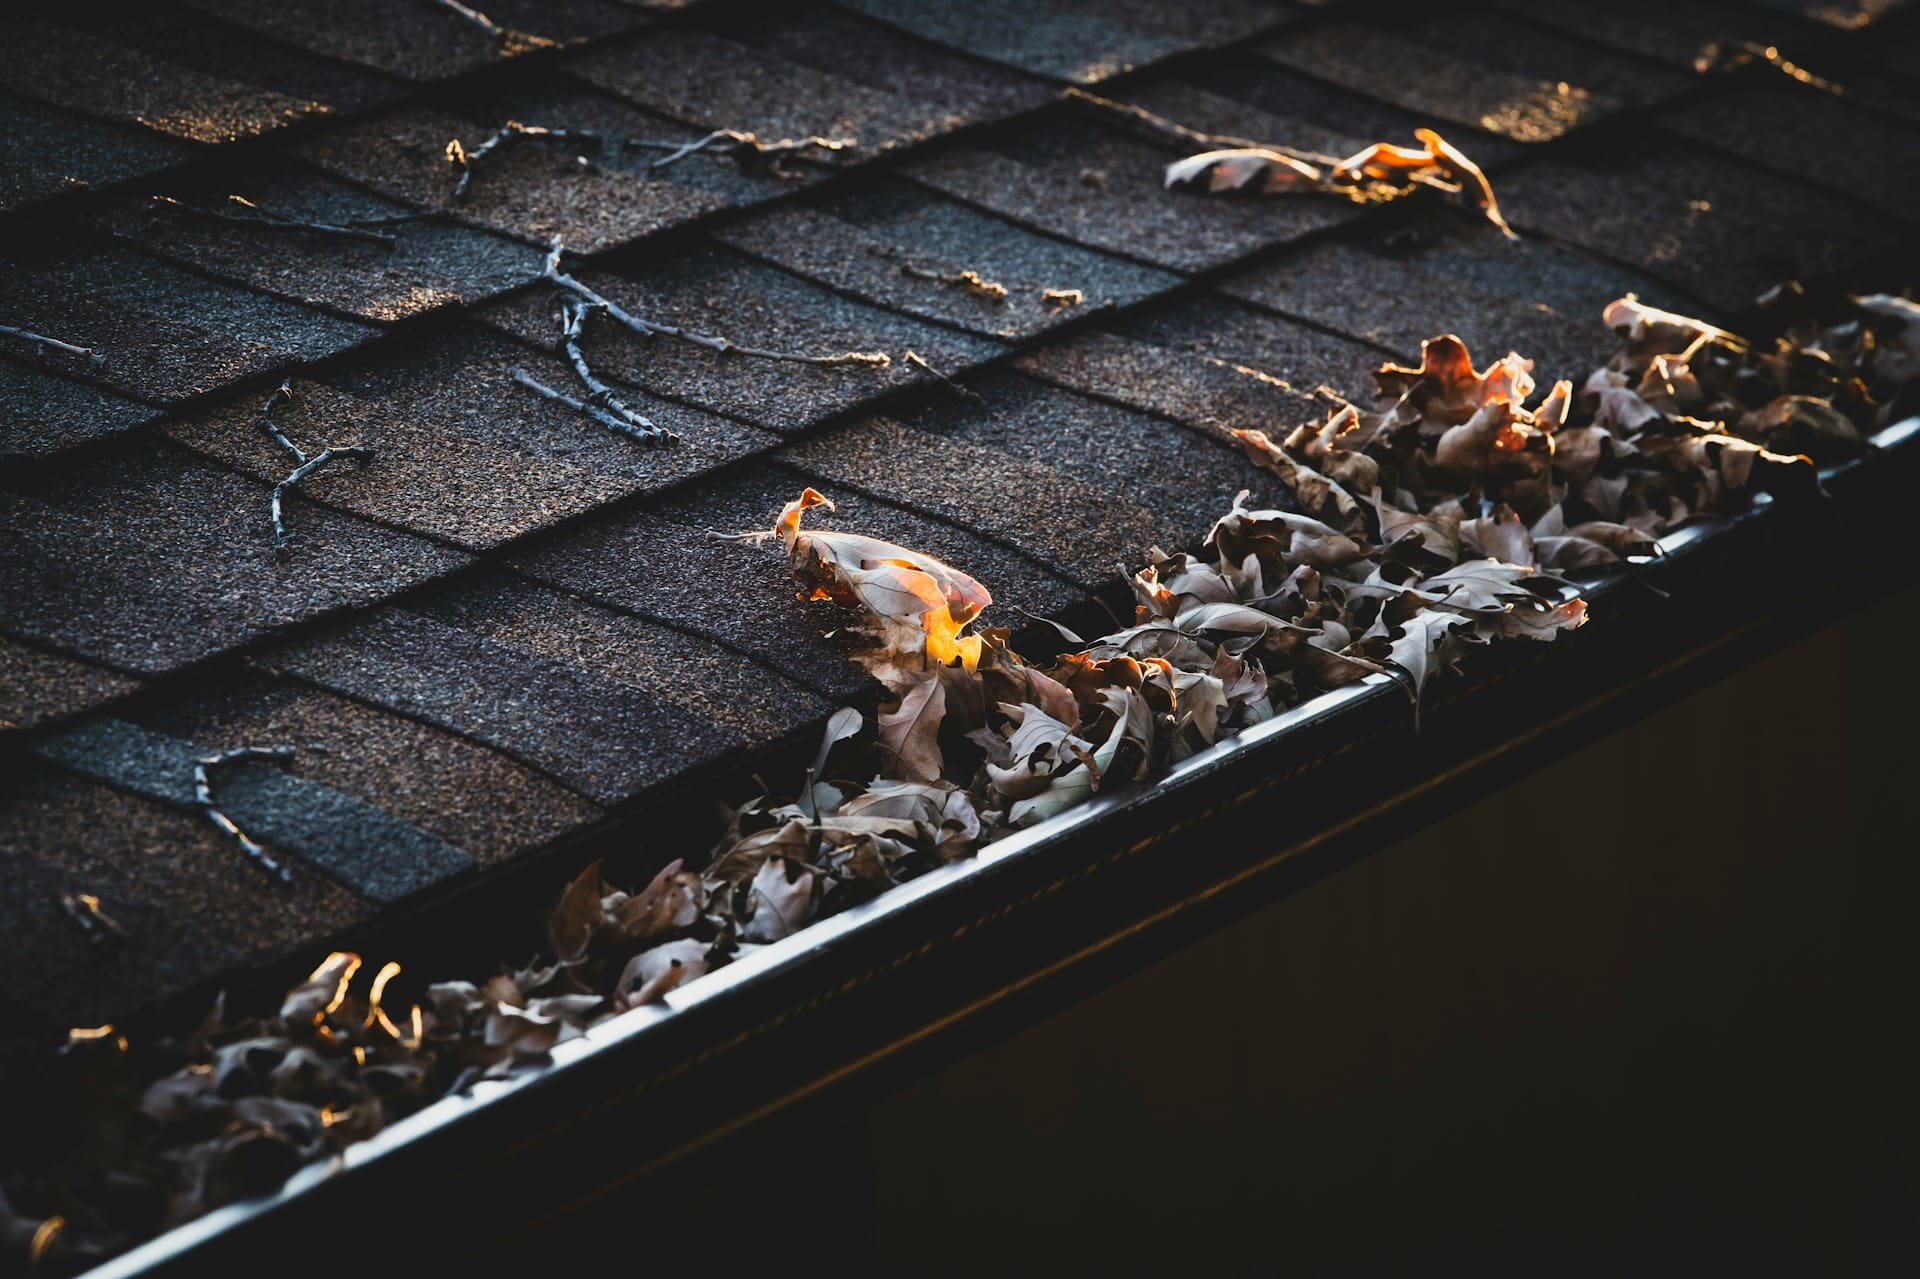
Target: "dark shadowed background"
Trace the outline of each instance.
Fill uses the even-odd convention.
[[[866,1105],[806,1122],[661,1201],[608,1203],[542,1246],[546,1256],[777,1270],[827,1250],[839,1270],[896,1274],[1109,1273],[1676,1273],[1911,1274],[1920,1259],[1920,1113],[1912,1020],[1920,947],[1912,921],[1920,880],[1911,821],[1919,692],[1896,658],[1920,618],[1920,591],[1909,589],[1708,688],[992,1047]]]

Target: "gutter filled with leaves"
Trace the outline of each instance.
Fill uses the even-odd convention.
[[[1457,338],[1428,341],[1418,368],[1383,368],[1377,409],[1349,405],[1276,441],[1258,430],[1234,433],[1274,500],[1236,499],[1196,554],[1158,554],[1133,577],[1136,623],[1032,666],[1009,648],[1009,632],[982,625],[992,595],[962,570],[886,541],[805,526],[827,499],[809,489],[753,539],[780,544],[805,595],[861,607],[872,644],[859,656],[891,694],[872,722],[851,708],[834,716],[813,766],[789,794],[744,804],[709,856],[676,860],[631,893],[603,884],[599,862],[580,871],[550,914],[546,955],[515,971],[438,982],[401,1003],[396,968],[335,953],[269,1015],[234,1016],[218,1005],[202,1026],[172,1043],[132,1045],[110,1027],[76,1029],[67,1048],[70,1071],[97,1097],[77,1166],[0,1206],[0,1243],[48,1274],[72,1273],[163,1229],[185,1227],[111,1265],[125,1274],[564,1067],[954,881],[1096,818],[1105,798],[1378,696],[1403,696],[1416,713],[1424,683],[1477,647],[1512,639],[1549,641],[1586,620],[1587,603],[1569,577],[1630,572],[1688,537],[1698,517],[1737,515],[1763,493],[1785,498],[1818,490],[1818,468],[1858,456],[1868,435],[1911,413],[1920,390],[1920,306],[1891,296],[1813,303],[1789,286],[1770,297],[1771,334],[1757,342],[1623,298],[1605,309],[1623,349],[1580,386],[1561,381],[1536,398],[1529,362],[1513,355],[1477,370]]]

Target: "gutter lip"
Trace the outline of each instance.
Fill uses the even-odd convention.
[[[88,1279],[133,1279],[165,1267],[190,1264],[192,1255],[235,1227],[260,1221],[317,1189],[415,1144],[536,1085],[557,1083],[577,1064],[618,1049],[641,1050],[649,1034],[682,1013],[711,1005],[799,968],[825,950],[962,882],[985,881],[1009,866],[1028,861],[1087,827],[1119,817],[1149,794],[1160,799],[1257,752],[1272,750],[1306,727],[1372,703],[1407,696],[1394,677],[1375,673],[1356,683],[1315,696],[1175,764],[1161,778],[1104,792],[1065,812],[983,848],[972,858],[947,864],[677,988],[662,1003],[631,1009],[554,1048],[549,1063],[524,1069],[506,1080],[481,1081],[465,1093],[450,1093],[339,1154],[300,1169],[273,1193],[223,1206],[146,1241],[84,1272]],[[1760,493],[1741,514],[1696,520],[1657,540],[1662,557],[1688,557],[1735,525],[1766,517],[1777,503]],[[1858,456],[1818,471],[1820,483],[1875,463],[1874,455],[1909,445],[1920,433],[1920,414],[1873,433]],[[1603,575],[1575,579],[1580,597],[1592,601],[1625,587],[1628,575],[1617,568]]]

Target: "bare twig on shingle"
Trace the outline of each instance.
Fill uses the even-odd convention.
[[[575,411],[617,432],[648,444],[670,443],[679,440],[677,434],[637,414],[630,420],[596,404],[567,394],[542,383],[523,370],[516,370],[512,376],[519,384],[540,395]]]
[[[91,942],[100,943],[111,937],[117,938],[125,936],[121,925],[104,911],[97,895],[82,893],[62,893],[59,898],[62,908]]]
[[[444,154],[460,173],[453,194],[455,200],[464,199],[478,164],[495,150],[508,142],[524,139],[576,142],[592,149],[620,149],[662,151],[666,154],[648,163],[648,169],[659,169],[695,154],[737,158],[743,163],[762,163],[777,176],[788,178],[798,176],[780,167],[783,160],[824,163],[823,156],[854,147],[854,141],[813,136],[796,139],[762,140],[754,133],[724,128],[687,142],[634,138],[610,138],[596,131],[560,127],[529,125],[510,119],[485,140],[470,150],[457,138],[449,141]]]
[[[1759,61],[1799,82],[1837,96],[1844,95],[1844,87],[1816,74],[1786,58],[1777,47],[1749,40],[1724,42],[1714,41],[1706,44],[1695,54],[1694,69],[1699,74],[1736,69]]]
[[[565,251],[562,237],[554,236],[543,272],[544,278],[597,308],[609,318],[642,337],[667,336],[717,352],[822,366],[842,366],[887,367],[892,359],[886,353],[849,351],[828,355],[814,355],[740,345],[725,337],[701,333],[637,316],[559,269]]]
[[[204,814],[216,827],[236,841],[244,854],[283,882],[291,882],[291,871],[274,858],[265,847],[250,837],[216,805],[212,794],[211,775],[214,770],[230,764],[249,760],[290,761],[296,752],[293,746],[243,746],[196,760],[194,772],[196,801]]]
[[[34,343],[42,354],[47,348],[85,357],[97,364],[104,362],[105,357],[88,347],[81,346],[11,325],[0,324],[0,334],[13,336]]]
[[[830,155],[856,146],[851,139],[833,139],[815,135],[799,138],[764,140],[751,132],[729,129],[717,129],[701,138],[682,144],[665,144],[643,140],[629,140],[628,145],[638,148],[667,150],[667,154],[649,164],[650,169],[663,168],[693,154],[703,153],[733,157],[765,164],[776,176],[791,177],[796,175],[781,168],[779,163],[784,159],[823,164],[822,155]]]
[[[397,242],[394,237],[351,222],[342,224],[300,219],[277,213],[237,194],[228,196],[230,208],[211,208],[190,204],[169,196],[156,195],[151,198],[155,207],[264,230],[302,233],[355,240],[392,248]],[[376,224],[391,225],[390,220],[382,219]],[[412,221],[415,215],[401,215]]]
[[[522,370],[512,375],[519,384],[640,442],[654,444],[678,442],[678,434],[661,426],[620,399],[613,388],[595,375],[580,346],[589,315],[604,312],[602,307],[571,297],[563,300],[560,311],[561,347],[587,394],[584,400],[574,398],[544,384]]]
[[[504,43],[515,34],[511,29],[503,27],[491,19],[485,14],[457,0],[426,0],[426,3],[448,10],[476,26],[496,40]]]
[[[261,430],[295,460],[295,468],[273,488],[271,499],[271,516],[274,533],[273,547],[276,553],[285,554],[292,543],[284,525],[284,502],[286,494],[310,475],[336,460],[369,461],[374,455],[374,449],[355,446],[325,447],[317,454],[309,455],[286,436],[273,419],[273,412],[281,402],[292,398],[291,380],[287,379],[269,396],[262,407],[259,419]]]
[[[1084,301],[1084,292],[1077,288],[1044,288],[1042,292],[1042,301],[1051,307],[1067,307],[1081,305]]]
[[[916,367],[931,375],[963,399],[979,399],[978,393],[936,368],[923,357],[909,349],[903,356],[903,362],[911,366]]]
[[[477,164],[502,145],[516,139],[547,139],[580,143],[595,148],[601,147],[606,141],[603,135],[591,131],[545,126],[530,126],[510,119],[472,150],[467,150],[458,138],[449,140],[445,150],[446,158],[460,172],[453,194],[454,200],[464,200]]]
[[[970,269],[950,272],[943,272],[903,263],[900,271],[907,276],[939,283],[963,287],[976,296],[998,303],[1005,303],[1009,292],[1003,284],[983,278],[977,270]]]
[[[1151,131],[1174,140],[1207,148],[1263,147],[1312,163],[1330,166],[1340,163],[1337,157],[1311,151],[1255,141],[1230,135],[1212,134],[1183,125],[1138,106],[1103,97],[1076,87],[1068,87],[1061,96],[1122,117]]]

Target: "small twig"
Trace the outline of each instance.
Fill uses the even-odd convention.
[[[669,153],[650,163],[649,168],[659,169],[691,155],[703,152],[725,156],[750,156],[754,162],[765,162],[771,171],[782,177],[795,176],[778,167],[782,158],[819,163],[824,162],[811,153],[815,151],[831,154],[854,147],[856,143],[849,139],[831,139],[816,135],[778,140],[763,140],[751,132],[729,129],[718,129],[701,138],[682,144],[662,144],[639,140],[629,140],[628,146],[664,149]]]
[[[815,136],[767,141],[750,132],[721,128],[689,142],[634,138],[610,138],[596,131],[526,124],[510,119],[470,151],[458,138],[451,139],[444,150],[447,160],[460,172],[452,198],[464,200],[478,164],[501,145],[520,139],[572,141],[594,149],[620,149],[662,151],[666,154],[649,162],[648,169],[660,169],[692,155],[703,153],[763,163],[777,176],[789,178],[798,176],[779,167],[782,159],[825,163],[815,152],[831,154],[853,147],[854,141]]]
[[[674,432],[650,423],[636,414],[639,423],[648,423],[650,430],[598,405],[552,388],[534,378],[523,370],[516,370],[512,376],[516,382],[542,396],[571,409],[615,431],[645,443],[653,444],[674,442],[679,438]]]
[[[912,350],[907,350],[903,356],[903,361],[907,364],[921,369],[937,379],[963,398],[978,399],[978,393],[967,387],[933,366],[929,362]]]
[[[294,459],[295,466],[285,479],[276,484],[271,494],[271,516],[274,533],[273,546],[276,554],[286,554],[292,542],[284,527],[283,512],[285,495],[307,477],[333,461],[344,459],[363,462],[373,459],[374,450],[366,447],[348,446],[323,448],[320,453],[310,456],[290,439],[273,420],[273,411],[281,402],[293,398],[291,379],[286,379],[263,403],[259,418],[261,429]]]
[[[228,202],[245,212],[192,205],[166,195],[153,195],[152,202],[157,207],[264,230],[295,232],[356,240],[391,248],[397,243],[395,237],[370,230],[360,225],[303,220],[279,214],[237,194],[228,196]]]
[[[574,142],[597,148],[603,146],[606,140],[603,135],[591,131],[545,126],[529,126],[515,120],[509,120],[470,152],[457,137],[448,141],[445,150],[446,159],[459,171],[459,177],[453,192],[453,199],[457,201],[465,198],[478,163],[500,146],[511,140],[533,138]]]
[[[271,513],[274,530],[274,548],[277,553],[284,553],[290,548],[291,540],[283,525],[283,503],[285,494],[314,472],[337,460],[369,461],[375,453],[372,449],[363,447],[335,447],[329,446],[299,465],[284,479],[274,486],[271,499]]]
[[[589,314],[602,313],[602,308],[575,298],[566,298],[560,308],[561,348],[588,394],[585,400],[577,400],[547,386],[523,371],[516,371],[513,378],[522,385],[638,441],[651,444],[676,442],[679,438],[673,431],[661,426],[620,399],[611,387],[594,374],[580,346]]]
[[[1042,300],[1047,305],[1061,308],[1081,305],[1084,301],[1084,292],[1076,288],[1061,289],[1057,288],[1044,288],[1042,292]]]
[[[505,43],[514,33],[511,29],[500,26],[486,15],[457,0],[426,0],[426,3],[448,10],[476,26],[498,41]]]
[[[87,937],[96,944],[110,937],[124,937],[124,931],[119,923],[103,911],[98,897],[92,894],[62,893],[59,898],[62,908]]]
[[[1759,60],[1796,81],[1837,96],[1845,95],[1844,87],[1812,72],[1787,59],[1776,46],[1762,44],[1751,40],[1727,42],[1713,41],[1701,47],[1694,59],[1694,70],[1702,75],[1717,69],[1733,70]]]
[[[565,251],[562,238],[556,235],[552,240],[542,276],[552,283],[571,292],[618,323],[642,337],[661,335],[688,342],[717,352],[822,366],[856,365],[875,368],[888,366],[892,360],[886,353],[852,351],[823,356],[744,346],[724,337],[699,333],[676,326],[643,318],[628,311],[559,269]]]
[[[941,272],[904,263],[901,268],[902,273],[911,277],[944,284],[961,286],[977,296],[996,303],[1005,303],[1009,292],[1003,284],[983,278],[976,270],[970,269],[952,272]]]
[[[104,362],[105,356],[88,347],[84,347],[11,325],[0,324],[0,334],[10,335],[36,344],[42,354],[49,348],[84,357],[97,364]]]
[[[250,760],[290,761],[296,752],[293,746],[260,747],[243,746],[197,760],[194,771],[196,800],[204,815],[219,829],[237,842],[243,853],[283,882],[291,882],[291,871],[275,859],[265,847],[250,837],[217,806],[212,796],[211,775],[213,770],[229,764]]]
[[[1326,154],[1227,135],[1208,133],[1185,126],[1133,104],[1125,103],[1097,95],[1077,87],[1068,87],[1062,96],[1126,118],[1156,133],[1184,143],[1191,143],[1206,149],[1222,149],[1256,147],[1278,152],[1307,162],[1329,166],[1338,165],[1339,159]]]

